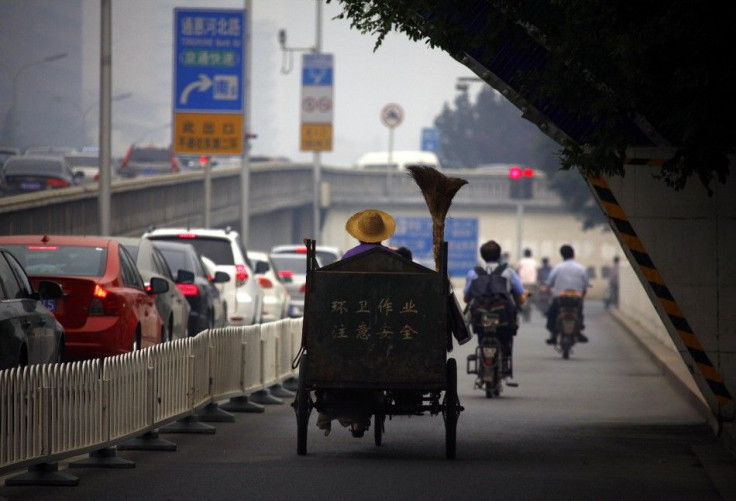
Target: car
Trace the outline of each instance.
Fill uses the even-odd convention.
[[[21,154],[20,150],[16,148],[0,146],[0,167],[1,169],[7,159],[14,156],[20,156]]]
[[[140,146],[132,145],[129,148],[118,169],[118,174],[122,177],[130,177],[157,175],[177,173],[181,170],[178,158],[174,155],[173,150],[169,147]]]
[[[41,281],[36,292],[20,262],[6,248],[0,248],[0,370],[36,364],[64,362],[65,349],[65,330],[43,303],[49,304],[63,296],[62,288],[58,283],[50,281]]]
[[[0,245],[8,249],[18,258],[35,287],[39,288],[43,281],[56,281],[63,287],[63,297],[48,301],[47,305],[66,331],[66,359],[71,360],[83,360],[118,355],[161,343],[163,324],[156,308],[153,296],[167,292],[168,284],[164,279],[153,277],[147,289],[132,257],[122,245],[112,238],[87,236],[17,235],[13,236],[0,236]]]
[[[306,253],[271,253],[270,257],[273,264],[278,271],[278,275],[282,278],[290,295],[289,317],[299,317],[303,316],[304,310],[304,303],[306,287],[306,273],[307,257]],[[318,268],[323,265],[319,257],[316,257]]]
[[[192,229],[178,228],[159,228],[146,232],[143,237],[156,241],[164,240],[191,243],[196,249],[199,254],[206,256],[216,263],[216,270],[225,272],[235,280],[221,284],[220,288],[227,307],[227,324],[232,326],[253,325],[261,322],[264,294],[256,279],[238,232],[229,228],[221,229],[212,229],[196,228]]]
[[[75,186],[79,184],[84,174],[75,174],[68,162],[61,157],[27,156],[13,156],[6,161],[2,168],[2,175],[4,190],[9,194],[16,194]]]
[[[79,180],[83,183],[99,182],[100,164],[99,152],[85,151],[79,152],[66,154],[64,157],[71,167],[74,174],[82,173],[84,176]],[[112,173],[112,178],[118,177],[114,168],[115,162],[111,159],[110,164],[110,169]]]
[[[332,246],[317,245],[315,248],[315,253],[319,261],[326,266],[342,258],[342,252],[340,248]],[[293,254],[293,253],[306,254],[307,250],[306,246],[302,244],[288,244],[284,245],[278,245],[271,248],[270,254],[280,254],[284,253]]]
[[[248,251],[247,255],[253,266],[253,270],[258,282],[264,293],[262,321],[265,322],[280,320],[289,316],[290,295],[282,278],[278,275],[278,271],[272,262],[269,256],[266,252],[258,251]]]
[[[27,148],[24,152],[24,156],[34,156],[57,157],[61,158],[68,154],[76,153],[78,149],[68,146],[36,146]]]
[[[191,283],[194,279],[194,273],[182,269],[177,277],[173,275],[163,255],[149,240],[131,237],[113,237],[124,246],[134,259],[146,287],[149,287],[151,278],[158,277],[163,279],[170,285],[165,293],[154,296],[157,310],[163,321],[163,327],[162,342],[177,339],[182,339],[188,337],[188,323],[191,306],[184,295],[176,285],[177,281]]]
[[[194,336],[207,329],[225,326],[225,305],[219,290],[215,284],[230,282],[230,276],[224,272],[216,272],[214,276],[209,277],[205,265],[194,246],[188,243],[153,240],[154,246],[161,251],[169,267],[177,277],[177,286],[184,295],[191,306],[188,324],[188,331],[190,336]],[[194,276],[192,281],[181,280],[181,270],[191,272]]]

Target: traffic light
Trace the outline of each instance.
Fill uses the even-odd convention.
[[[510,187],[509,195],[511,199],[530,199],[533,195],[533,184],[534,170],[530,167],[527,166],[522,168],[516,164],[509,169]]]

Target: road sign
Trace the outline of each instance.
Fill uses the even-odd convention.
[[[399,105],[395,103],[389,103],[382,108],[380,115],[381,120],[383,124],[387,127],[391,129],[398,127],[402,123],[404,116],[404,112],[403,108]]]
[[[421,151],[439,152],[440,146],[440,137],[438,129],[434,128],[422,128],[421,143]]]
[[[334,60],[332,54],[314,53],[307,53],[302,56],[302,77],[301,100],[301,135],[300,150],[305,151],[331,151],[333,139],[333,104]]]
[[[177,113],[175,117],[174,130],[176,141],[176,152],[183,154],[200,154],[203,150],[213,155],[241,155],[241,144],[243,120],[241,114],[214,114],[192,113]]]
[[[445,222],[444,240],[448,242],[448,272],[455,277],[464,277],[468,270],[476,266],[478,257],[478,218],[449,218]],[[407,246],[412,252],[414,260],[426,266],[434,269],[432,226],[432,220],[428,217],[395,217],[396,229],[389,242],[392,247]]]
[[[245,11],[234,9],[201,9],[175,8],[174,13],[174,92],[173,99],[174,121],[177,125],[174,129],[174,150],[178,153],[219,154],[223,152],[206,145],[221,144],[231,144],[231,135],[219,136],[223,128],[215,126],[216,132],[208,133],[208,124],[231,124],[238,119],[242,122],[245,98],[243,77],[245,61]],[[242,150],[242,133],[238,133],[237,146],[228,149],[228,154],[240,154]],[[212,119],[214,114],[228,114],[228,118]],[[193,145],[203,148],[195,151],[188,149]],[[205,116],[192,118],[197,112]],[[236,128],[242,132],[242,123]]]

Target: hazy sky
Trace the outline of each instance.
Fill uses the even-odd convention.
[[[335,66],[334,99],[334,150],[321,155],[325,165],[353,164],[363,152],[388,149],[389,130],[380,122],[381,107],[390,102],[401,104],[405,112],[404,122],[394,131],[394,150],[420,148],[421,127],[430,127],[445,102],[451,103],[456,95],[455,84],[457,77],[473,75],[470,71],[445,53],[397,34],[388,37],[377,51],[373,52],[375,39],[350,28],[346,20],[332,20],[341,10],[338,3],[323,4],[322,52],[334,54]],[[160,143],[170,140],[171,104],[173,8],[244,8],[244,2],[203,0],[191,1],[172,1],[127,0],[113,2],[113,95],[131,91],[132,97],[113,106],[113,123],[118,123],[113,138],[113,151],[118,151],[134,141]],[[312,152],[299,152],[299,137],[301,74],[301,52],[293,53],[291,72],[283,73],[283,56],[278,43],[277,31],[282,28],[287,31],[287,46],[305,48],[315,45],[316,23],[316,0],[253,0],[252,129],[259,137],[252,142],[253,154],[284,155],[296,161],[312,161]],[[98,57],[99,1],[85,0],[90,8],[84,7],[88,28],[85,36],[85,60],[93,63]],[[84,84],[93,92],[99,76],[91,71]]]

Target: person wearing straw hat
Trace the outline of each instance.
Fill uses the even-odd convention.
[[[358,245],[346,251],[343,255],[343,259],[347,258],[376,247],[382,248],[393,253],[393,250],[381,243],[392,236],[396,228],[396,224],[392,216],[385,212],[377,209],[367,209],[358,212],[351,216],[348,220],[345,227],[347,232],[359,241]]]
[[[325,435],[329,435],[331,431],[331,422],[335,419],[344,427],[349,428],[353,437],[362,437],[364,433],[370,426],[371,409],[382,399],[382,393],[371,390],[323,390],[318,398],[343,402],[345,408],[352,408],[352,411],[333,415],[320,412],[317,421],[317,427],[324,431]],[[391,237],[395,230],[395,222],[392,216],[385,212],[377,209],[366,209],[353,214],[348,220],[345,227],[347,232],[359,241],[358,245],[343,253],[342,260],[374,248],[382,248],[389,252],[396,252],[381,243]]]

